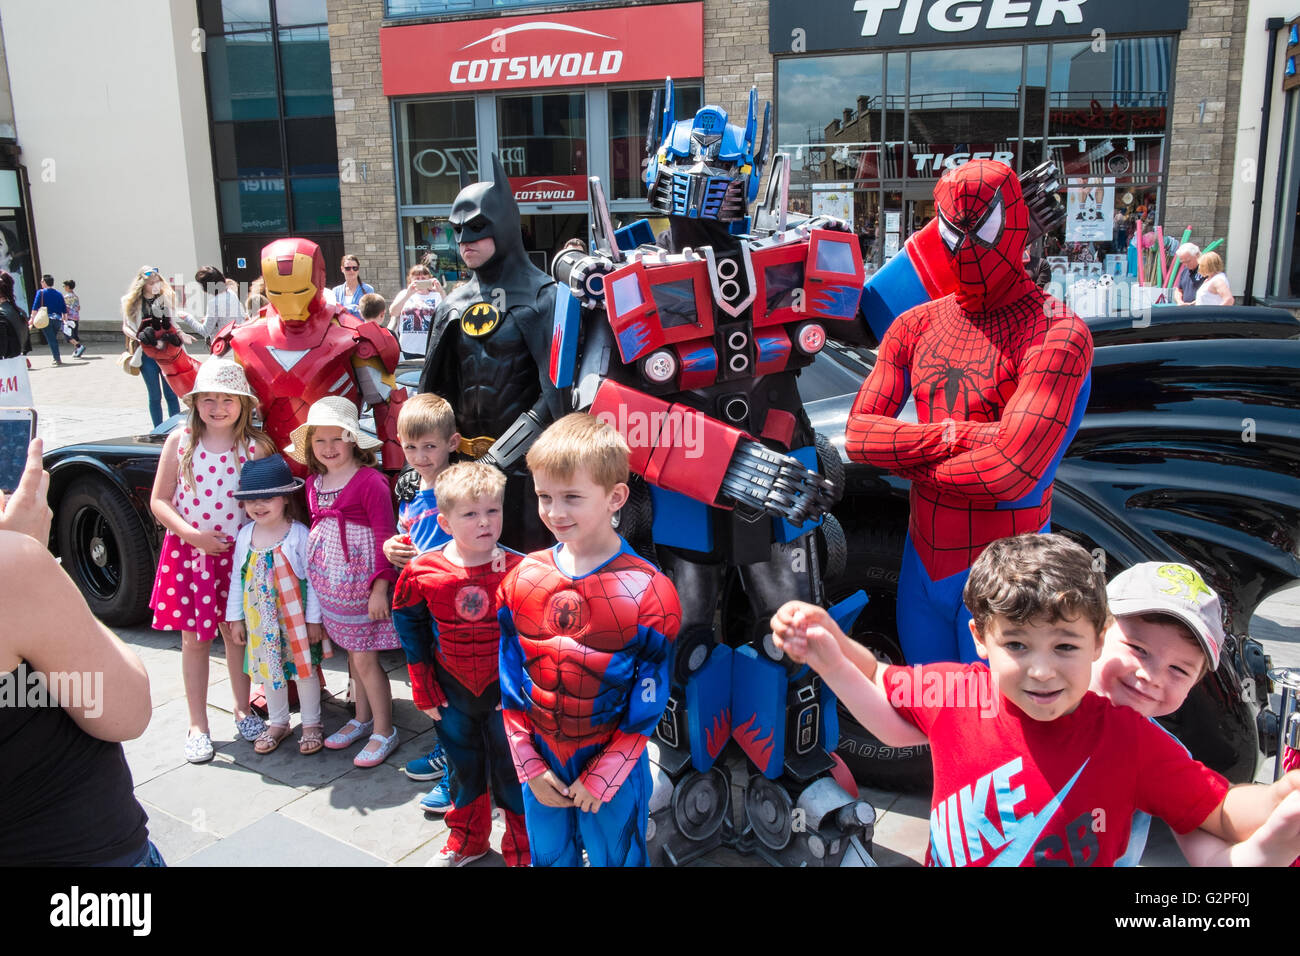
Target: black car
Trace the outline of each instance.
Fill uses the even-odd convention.
[[[1090,403],[1078,433],[1057,470],[1052,525],[1093,551],[1110,576],[1141,560],[1180,560],[1196,565],[1224,600],[1229,616],[1221,666],[1166,723],[1197,757],[1235,781],[1252,779],[1260,747],[1257,720],[1268,687],[1264,651],[1247,635],[1250,617],[1264,596],[1300,578],[1300,403],[1300,322],[1285,311],[1260,308],[1157,308],[1145,324],[1129,319],[1089,319],[1096,345]],[[147,435],[69,446],[46,455],[55,518],[52,544],[97,615],[112,625],[144,621],[162,534],[147,506],[161,447],[174,419]],[[818,537],[830,600],[863,587],[871,599],[853,634],[890,660],[901,660],[893,624],[895,592],[907,516],[907,481],[869,466],[843,461],[843,498]],[[814,428],[842,452],[846,416],[857,389],[874,364],[874,352],[830,344],[799,380]],[[860,779],[883,787],[923,786],[930,770],[926,748],[888,748],[876,741],[844,712],[839,752]],[[724,589],[722,613],[729,626],[756,627],[737,582]]]

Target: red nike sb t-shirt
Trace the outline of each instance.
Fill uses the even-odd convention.
[[[1073,712],[1050,722],[1035,721],[993,688],[986,665],[935,664],[916,667],[888,666],[883,676],[892,706],[930,738],[934,771],[928,866],[1109,866],[1126,851],[1134,808],[1161,818],[1180,834],[1196,829],[1223,800],[1229,785],[1223,777],[1191,758],[1178,742],[1135,711],[1088,692]]]

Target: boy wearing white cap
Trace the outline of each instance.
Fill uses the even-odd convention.
[[[1093,665],[1090,690],[1120,705],[1129,706],[1150,719],[1175,713],[1202,676],[1217,668],[1224,637],[1220,599],[1195,569],[1185,564],[1149,562],[1131,567],[1114,578],[1106,588],[1112,619],[1105,633],[1102,654]],[[1249,839],[1233,845],[1200,830],[1175,837],[1189,863],[1199,866],[1239,866],[1288,865],[1294,857],[1296,834],[1300,829],[1300,793],[1290,793]],[[1136,865],[1145,847],[1151,817],[1140,811],[1134,814],[1128,850],[1116,865]]]

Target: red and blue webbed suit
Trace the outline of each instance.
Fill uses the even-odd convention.
[[[451,850],[470,856],[487,852],[491,827],[491,808],[487,786],[505,815],[506,829],[501,848],[508,866],[529,865],[530,857],[520,782],[516,777],[502,718],[498,667],[501,633],[498,621],[499,589],[503,580],[523,559],[515,552],[500,548],[490,563],[466,568],[449,560],[442,547],[418,555],[402,570],[393,599],[393,620],[406,654],[416,707],[442,709],[437,733],[454,771],[451,784],[454,807],[446,815]]]
[[[595,813],[544,806],[526,786],[522,793],[534,866],[578,866],[584,847],[592,866],[647,866],[646,831],[652,782],[646,746],[668,703],[672,653],[682,617],[677,595],[670,580],[624,544],[621,550],[601,567],[574,579],[556,565],[557,548],[528,555],[501,585],[500,636],[500,677],[505,726],[519,781],[526,782],[550,769],[566,786],[578,779],[604,805]]]
[[[936,186],[936,228],[958,286],[953,294],[912,308],[890,324],[881,341],[877,364],[859,392],[848,421],[845,448],[851,458],[885,468],[911,480],[911,511],[898,592],[898,630],[908,663],[977,659],[961,594],[971,565],[989,542],[1005,536],[1048,530],[1054,472],[1081,420],[1089,396],[1092,341],[1088,328],[1072,311],[1034,286],[1022,264],[1030,217],[1014,172],[1004,164],[978,159],[952,170]],[[894,418],[911,394],[915,397],[918,424],[906,424]]]

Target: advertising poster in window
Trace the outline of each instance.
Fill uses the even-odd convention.
[[[1067,209],[1066,242],[1111,242],[1113,238],[1114,192],[1114,179],[1103,179],[1069,180],[1067,188]]]
[[[812,215],[817,216],[824,215],[840,219],[851,224],[853,220],[854,199],[852,183],[827,183],[825,184],[814,184],[812,195]]]

